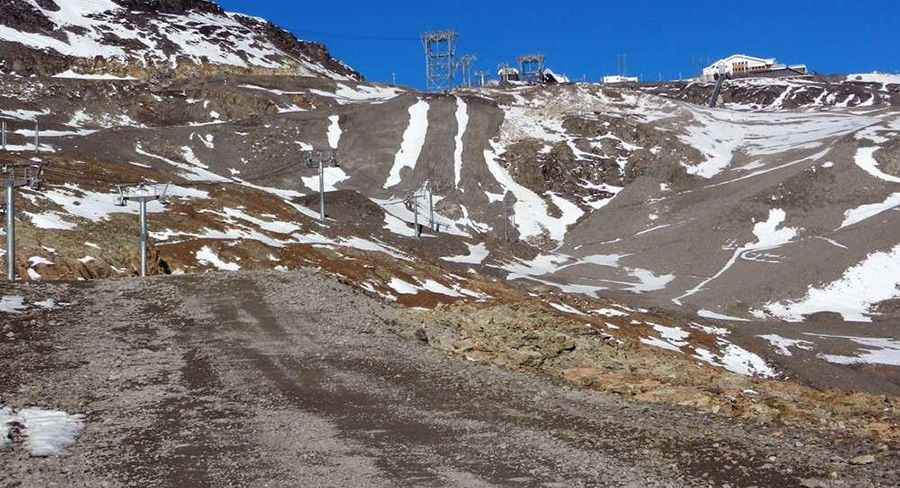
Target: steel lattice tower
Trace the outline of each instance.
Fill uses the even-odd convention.
[[[453,88],[456,69],[456,51],[458,35],[455,31],[435,31],[422,34],[423,47],[425,51],[426,67],[426,88],[430,91],[439,91]]]
[[[544,68],[545,56],[538,54],[531,54],[517,57],[517,61],[520,66],[520,72],[521,80],[531,83],[544,83]]]

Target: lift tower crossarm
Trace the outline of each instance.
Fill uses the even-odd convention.
[[[43,163],[30,163],[13,163],[3,165],[3,171],[6,176],[5,182],[6,194],[6,251],[7,277],[10,282],[16,281],[16,271],[15,266],[16,258],[15,241],[16,243],[15,216],[16,211],[15,202],[16,188],[27,187],[35,190],[40,188],[43,183]]]
[[[128,202],[139,202],[139,212],[140,232],[139,236],[140,266],[140,277],[147,277],[147,258],[148,230],[147,207],[148,203],[154,201],[159,201],[166,205],[165,196],[168,189],[168,184],[162,185],[139,185],[135,187],[127,188],[118,186],[119,194],[117,205],[125,207]]]

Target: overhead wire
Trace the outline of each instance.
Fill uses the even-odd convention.
[[[292,32],[338,40],[361,41],[388,42],[402,42],[421,41],[419,37],[363,35],[350,34],[319,31],[301,29],[299,30],[292,30]]]

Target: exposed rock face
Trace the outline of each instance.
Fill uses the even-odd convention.
[[[653,124],[627,118],[611,116],[598,113],[589,118],[569,117],[564,123],[564,129],[587,138],[600,138],[599,144],[594,146],[593,152],[604,159],[602,182],[623,186],[632,182],[640,176],[651,175],[658,176],[662,179],[669,179],[686,172],[679,163],[701,160],[702,156],[697,150],[671,137],[671,133],[662,130]],[[619,172],[618,160],[628,160],[628,165]],[[613,170],[619,173],[618,183]]]
[[[900,177],[900,139],[896,138],[890,140],[883,145],[881,149],[875,152],[874,157],[880,163],[879,166],[882,171],[890,175]]]
[[[19,0],[0,0],[0,11],[3,15],[0,21],[3,25],[22,32],[28,32],[32,33],[41,32],[48,32],[53,30],[55,26],[40,10],[33,5],[27,2]],[[60,8],[51,1],[45,0],[40,4],[45,6],[46,10],[57,10]]]
[[[346,65],[332,58],[323,45],[299,40],[292,34],[263,19],[227,12],[213,2],[201,0],[107,0],[86,4],[73,0],[0,0],[0,24],[13,30],[0,34],[0,69],[25,75],[52,75],[75,67],[77,72],[127,74],[144,78],[166,73],[170,76],[189,76],[221,73],[266,74],[284,74],[323,77],[341,80],[361,80],[361,75]],[[202,70],[185,68],[189,66],[205,66]]]

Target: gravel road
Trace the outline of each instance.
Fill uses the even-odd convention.
[[[36,405],[87,415],[87,428],[65,458],[31,458],[20,449],[0,451],[0,487],[66,486],[107,487],[394,487],[398,486],[523,487],[625,486],[629,487],[898,486],[897,456],[865,441],[740,422],[679,408],[644,404],[580,389],[542,377],[506,371],[453,358],[395,333],[408,314],[311,270],[292,273],[217,274],[36,286],[18,290],[32,301],[51,295],[70,304],[56,310],[32,315],[11,328],[14,338],[0,345],[5,372],[0,377],[0,402],[16,407]],[[849,464],[852,457],[878,452],[878,462],[863,466]]]

